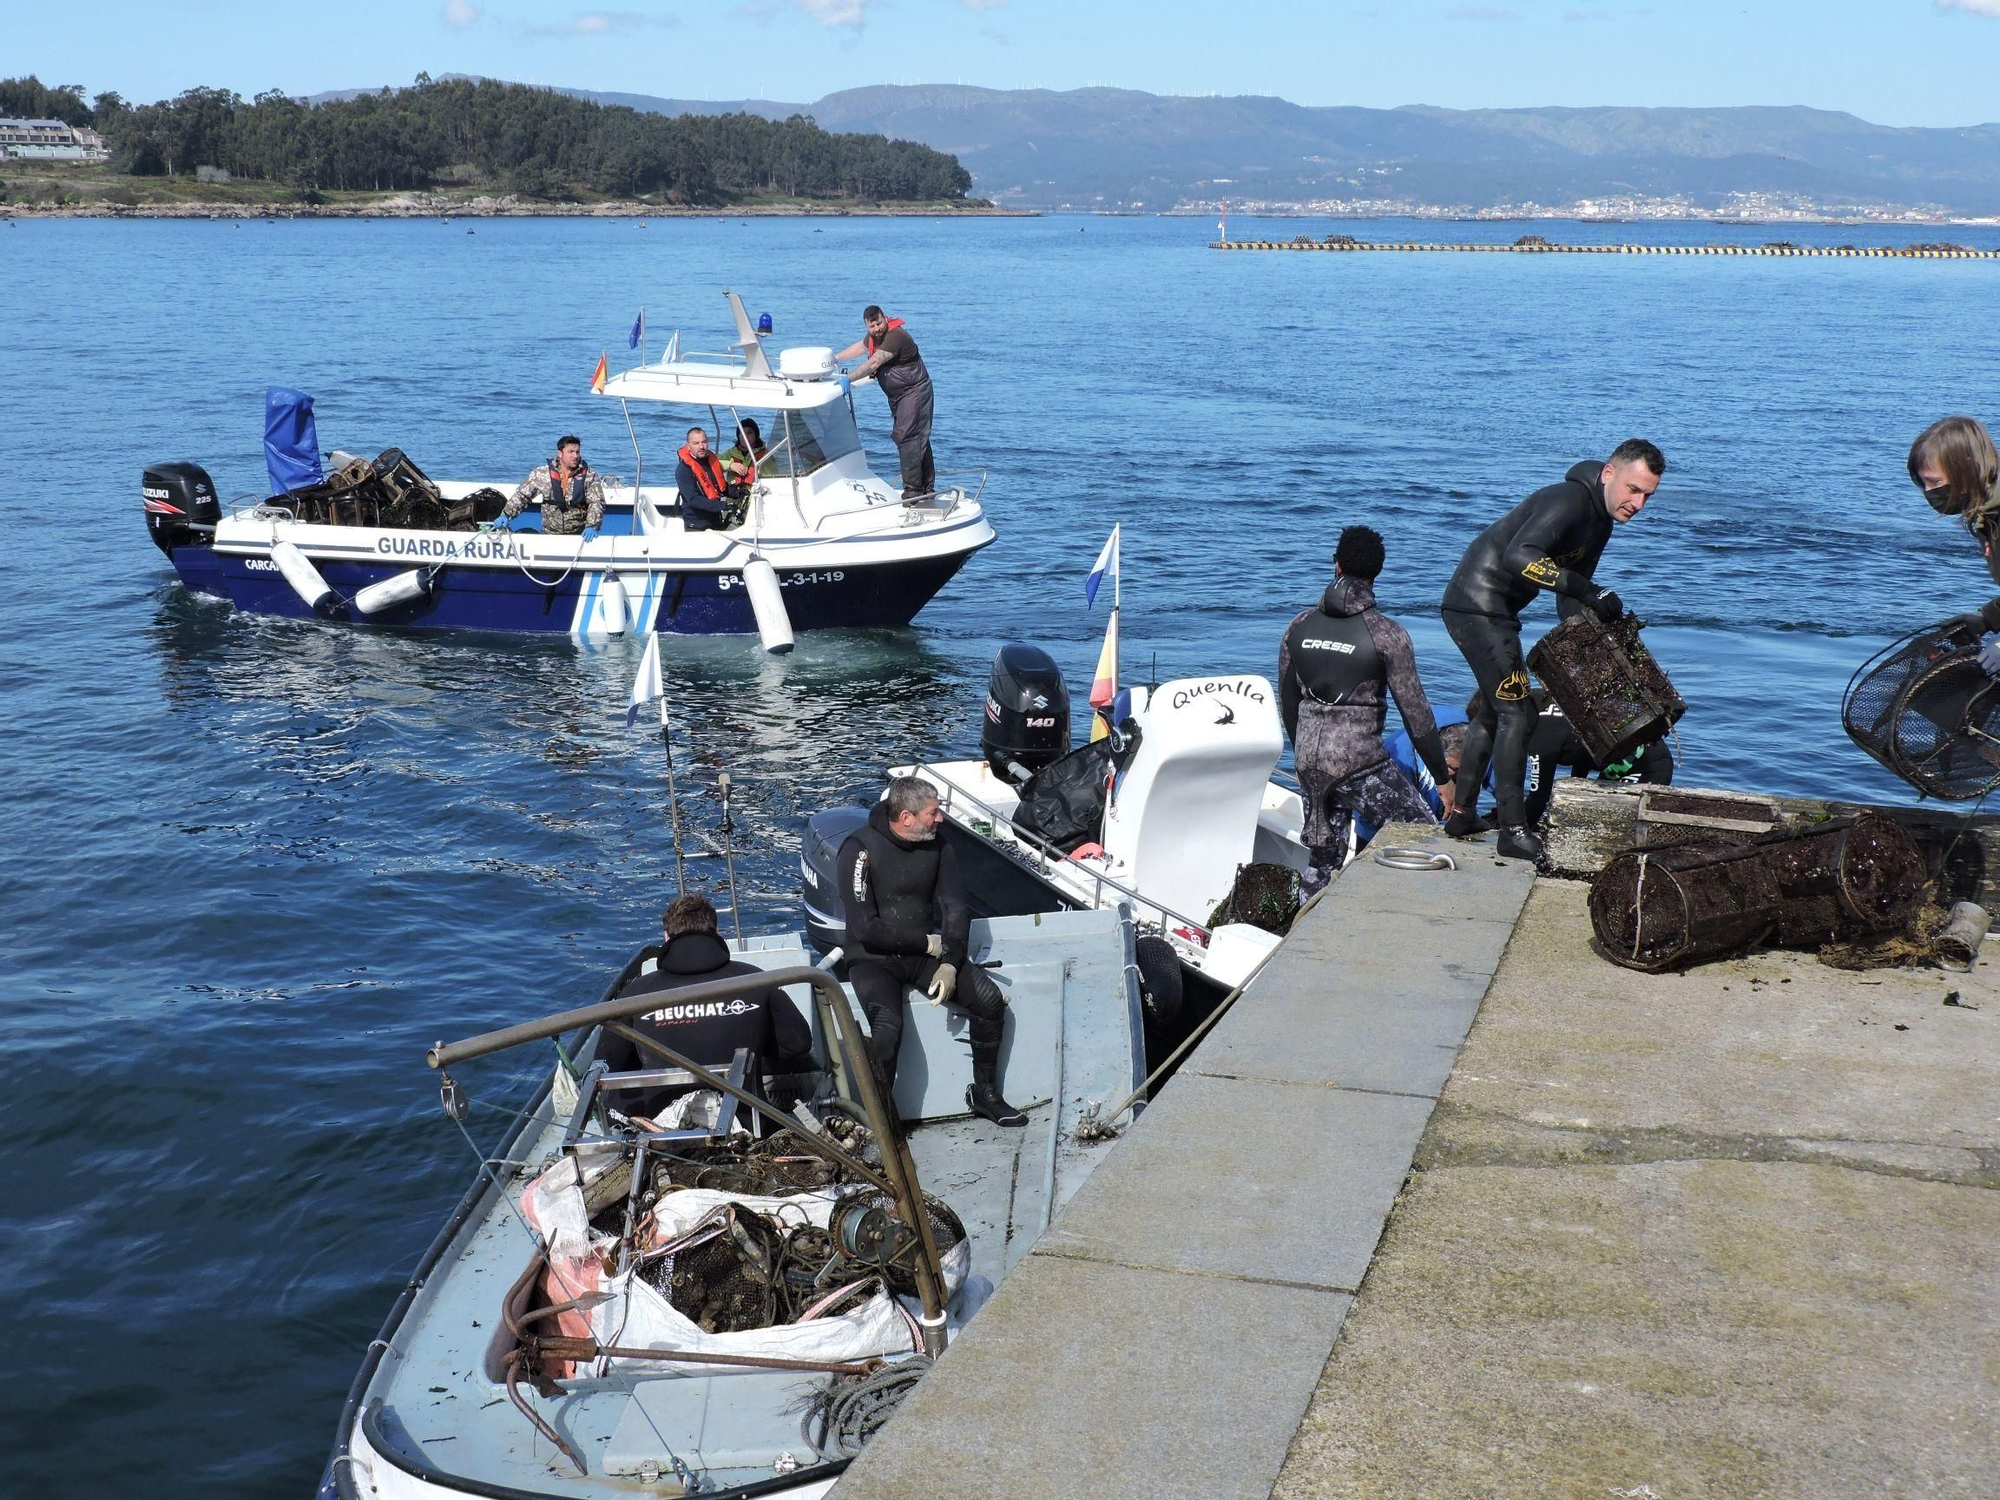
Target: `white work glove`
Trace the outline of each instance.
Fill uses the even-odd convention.
[[[941,1005],[947,1002],[955,992],[957,967],[948,963],[941,963],[937,968],[927,989],[931,1002],[935,1005]]]
[[[944,951],[942,938],[940,934],[933,933],[927,936],[927,942],[926,955],[932,957],[940,957]]]

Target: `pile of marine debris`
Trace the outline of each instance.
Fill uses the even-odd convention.
[[[1823,962],[1850,969],[1944,962],[1969,967],[1991,918],[1971,901],[1943,909],[1924,852],[1897,820],[1874,810],[1787,824],[1776,805],[1752,799],[1655,788],[1643,798],[1632,847],[1610,859],[1592,880],[1590,910],[1595,936],[1606,957],[1624,967],[1654,972],[1741,955],[1764,945],[1817,951]]]

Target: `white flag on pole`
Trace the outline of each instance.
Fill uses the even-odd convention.
[[[634,679],[628,706],[627,728],[635,723],[640,710],[646,703],[662,697],[664,692],[659,649],[660,638],[658,632],[649,632],[642,660]]]

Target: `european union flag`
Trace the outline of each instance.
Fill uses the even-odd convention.
[[[642,308],[631,330],[628,340],[628,348],[638,348],[644,332],[644,313]]]

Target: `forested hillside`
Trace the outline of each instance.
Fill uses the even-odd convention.
[[[157,104],[132,105],[110,92],[86,102],[80,87],[48,88],[31,77],[0,80],[0,115],[55,118],[100,130],[114,154],[113,167],[136,176],[189,176],[202,166],[221,168],[235,178],[281,183],[308,200],[323,191],[420,189],[448,183],[490,185],[537,198],[657,195],[684,205],[722,204],[760,197],[871,201],[960,199],[971,180],[954,158],[913,142],[825,132],[804,114],[777,121],[747,114],[669,117],[602,105],[546,89],[497,82],[419,78],[417,85],[313,105],[272,90],[248,101],[226,89],[198,88]]]

